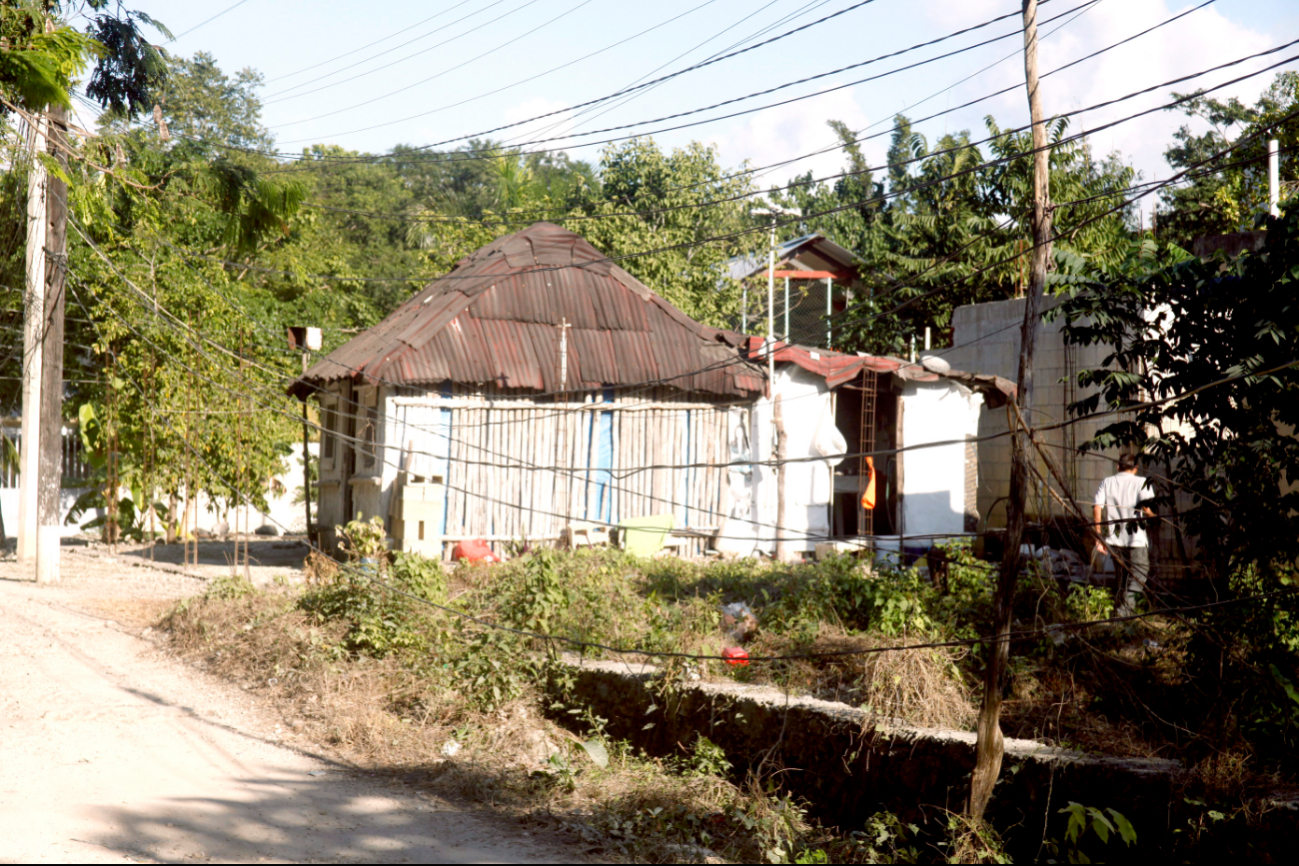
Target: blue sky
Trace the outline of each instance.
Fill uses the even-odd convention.
[[[749,44],[854,5],[859,0],[662,0],[652,3],[600,0],[394,0],[378,4],[332,0],[250,0],[167,46],[178,53],[211,52],[226,71],[252,66],[266,75],[264,119],[284,151],[323,141],[372,152],[403,144],[431,144],[557,111],[550,119],[495,134],[518,143],[632,123],[705,106],[886,54],[1019,9],[1018,0],[877,0],[788,38],[583,114],[571,108],[649,77],[680,69],[739,43]],[[600,148],[583,144],[804,96],[791,104],[674,131],[655,131],[654,139],[671,148],[697,138],[716,146],[724,165],[767,165],[825,149],[835,141],[825,121],[841,119],[857,130],[886,131],[895,112],[922,117],[1024,81],[1018,36],[869,83],[840,85],[1015,30],[1014,18],[930,48],[681,120],[533,145],[568,148],[574,157],[597,160]],[[1299,38],[1299,4],[1280,0],[1221,0],[1161,29],[1043,81],[1047,113],[1073,110]],[[1042,27],[1041,68],[1046,72],[1200,4],[1154,0],[1101,0]],[[1117,149],[1149,179],[1169,176],[1161,153],[1182,118],[1164,111],[1096,134],[1092,144],[1100,155]],[[1002,96],[918,125],[930,139],[964,128],[981,137],[989,113],[1004,127],[1027,122],[1027,106],[1022,86]],[[1169,91],[1208,87],[1299,53],[1299,47],[1078,117],[1073,128],[1090,128],[1170,100]],[[138,6],[181,34],[235,1],[135,0]],[[832,151],[772,170],[759,180],[765,186],[806,170],[825,175],[842,169],[842,155]],[[1269,72],[1220,92],[1252,100],[1276,73]],[[1053,0],[1040,8],[1043,20],[1076,8],[1086,0]],[[888,136],[866,142],[867,157],[882,163]]]

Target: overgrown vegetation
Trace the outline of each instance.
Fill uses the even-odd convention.
[[[566,690],[568,669],[554,662],[567,645],[479,625],[423,602],[427,601],[517,630],[565,636],[586,643],[584,655],[617,657],[596,645],[715,655],[732,641],[720,628],[720,605],[744,600],[759,622],[745,644],[753,656],[839,651],[976,636],[990,604],[991,572],[968,549],[953,548],[945,591],[915,570],[869,571],[851,557],[791,567],[742,561],[701,564],[671,558],[640,560],[609,550],[535,551],[498,565],[462,565],[448,575],[439,564],[404,554],[355,555],[345,564],[313,554],[302,591],[257,592],[233,578],[175,609],[166,620],[178,652],[279,701],[288,719],[367,767],[408,774],[446,791],[496,804],[572,834],[603,857],[650,861],[883,862],[965,858],[1004,862],[1006,851],[991,828],[962,821],[911,827],[885,812],[862,827],[825,829],[780,791],[778,767],[763,776],[737,775],[726,753],[704,738],[682,744],[679,753],[655,759],[608,735],[605,722]],[[1211,734],[1178,737],[1189,721],[1174,709],[1191,681],[1181,667],[1199,626],[1160,621],[1149,626],[1047,631],[1017,645],[1007,734],[1041,737],[1065,746],[1130,755],[1177,755],[1201,764],[1186,795],[1184,844],[1195,847],[1225,825],[1249,826],[1251,793],[1266,781],[1251,767],[1244,731],[1214,741],[1215,755],[1235,745],[1236,762],[1198,759]],[[968,691],[980,672],[985,649],[976,643],[960,651],[931,649],[732,666],[716,661],[663,663],[663,686],[693,676],[754,682],[846,702],[917,724],[968,727],[973,715]],[[1055,583],[1030,578],[1015,605],[1019,631],[1066,625],[1109,613],[1107,599],[1092,590],[1062,591]],[[1116,856],[1128,834],[1103,803],[1083,808],[1080,830],[1062,810],[1054,849],[1059,857]],[[364,545],[361,524],[343,533]]]

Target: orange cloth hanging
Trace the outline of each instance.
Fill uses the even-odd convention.
[[[866,487],[862,495],[861,502],[862,509],[873,510],[876,505],[876,478],[873,457],[867,455],[866,460],[866,465],[868,476]]]

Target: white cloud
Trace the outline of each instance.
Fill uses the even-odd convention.
[[[829,151],[760,173],[754,179],[761,188],[783,183],[810,170],[816,178],[843,172],[846,162],[844,154],[836,146],[839,140],[826,123],[830,120],[841,120],[853,129],[860,129],[872,122],[855,100],[850,89],[820,95],[796,104],[792,108],[750,115],[742,125],[708,136],[704,141],[717,146],[723,167],[736,167],[746,159],[755,167],[769,166],[797,156],[825,150]],[[867,159],[874,163],[883,163],[886,146],[876,140],[863,144]]]
[[[785,108],[749,116],[741,124],[713,133],[706,140],[717,145],[724,165],[736,165],[746,158],[756,165],[772,164],[834,145],[835,137],[824,122],[837,118],[858,129],[874,124],[873,131],[886,130],[893,111],[902,109],[914,120],[1007,87],[1008,93],[918,127],[932,142],[945,132],[968,128],[976,139],[984,136],[983,116],[992,114],[1003,129],[1028,123],[1021,44],[1012,38],[922,72],[818,96]],[[1251,21],[1247,24],[1226,17],[1213,5],[1043,80],[1043,101],[1048,114],[1073,111],[1261,51],[1285,41]],[[1103,0],[1075,19],[1072,15],[1043,26],[1039,60],[1044,73],[1130,37],[1193,6],[1156,0],[1138,3]],[[1162,155],[1183,123],[1201,131],[1205,125],[1176,111],[1158,110],[1096,133],[1091,142],[1098,157],[1117,150],[1149,180],[1169,177],[1171,172]],[[1266,66],[1298,51],[1291,49],[1079,115],[1070,124],[1071,131],[1089,130],[1172,101],[1172,93],[1211,87]],[[935,36],[1008,12],[1005,0],[942,0],[925,6]],[[779,183],[810,169],[817,177],[841,172],[844,162],[842,152],[835,150],[772,171],[760,184]],[[1252,103],[1280,68],[1213,92],[1215,98],[1235,96]],[[874,165],[884,163],[888,135],[864,143],[868,158]],[[968,81],[942,92],[943,87],[1002,58],[1008,58]],[[904,109],[933,94],[937,96],[912,109]],[[1142,210],[1149,210],[1154,197],[1143,200]],[[1059,14],[1045,6],[1043,18]],[[1014,26],[1012,18],[999,27]],[[874,117],[860,106],[869,105]]]

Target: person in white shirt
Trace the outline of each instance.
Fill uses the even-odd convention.
[[[1093,509],[1094,524],[1098,541],[1096,547],[1098,554],[1111,556],[1115,565],[1116,579],[1116,616],[1126,616],[1134,613],[1137,597],[1145,593],[1149,570],[1149,541],[1141,517],[1154,517],[1154,512],[1143,504],[1155,497],[1148,480],[1137,474],[1136,455],[1126,454],[1119,459],[1119,472],[1104,479],[1096,492]]]

